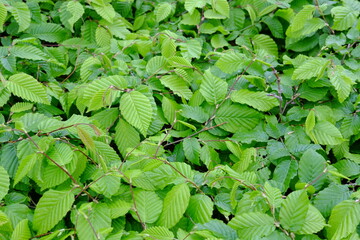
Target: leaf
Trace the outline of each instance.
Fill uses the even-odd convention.
[[[228,2],[225,0],[212,0],[212,4],[211,4],[213,9],[219,13],[227,17],[229,17],[229,13],[230,9]]]
[[[216,63],[215,65],[221,70],[226,73],[230,74],[243,70],[250,62],[245,55],[234,51],[229,51],[220,57],[220,58]]]
[[[185,0],[185,5],[184,5],[186,10],[191,14],[193,14],[194,10],[197,8],[203,8],[206,4],[206,0]]]
[[[81,140],[88,149],[94,152],[95,152],[95,145],[94,141],[91,136],[85,129],[80,126],[76,126],[75,128],[76,128],[78,135],[79,136]]]
[[[80,75],[81,79],[85,81],[91,78],[92,79],[96,77],[99,73],[98,69],[101,67],[101,63],[99,59],[91,56],[85,60],[81,66],[80,71]]]
[[[155,192],[149,191],[139,190],[135,190],[134,193],[134,199],[136,204],[136,208],[139,215],[142,221],[146,223],[154,223],[159,217],[163,208],[163,202]],[[131,211],[132,215],[138,222],[139,220],[137,215],[133,210],[132,212]]]
[[[3,3],[0,3],[0,31],[3,32],[4,28],[3,30],[3,26],[5,22],[7,15],[7,11]]]
[[[197,194],[190,197],[189,205],[186,211],[187,213],[195,223],[206,223],[210,221],[213,213],[214,204],[210,198],[208,196],[204,195]]]
[[[305,131],[308,136],[313,136],[313,133],[312,132],[315,126],[315,114],[314,110],[310,110],[306,119],[305,124]]]
[[[7,83],[7,88],[15,95],[24,99],[31,101],[41,103],[48,104],[50,103],[47,96],[44,86],[31,76],[25,73],[18,73],[18,74],[11,75],[8,82]]]
[[[187,184],[188,183],[184,183],[179,185],[174,186],[166,195],[164,200],[163,209],[159,218],[156,224],[162,226],[170,228],[176,225],[182,217],[186,210],[188,206],[190,198],[190,190]]]
[[[36,153],[28,155],[25,158],[21,159],[20,163],[16,172],[16,173],[14,180],[14,184],[12,185],[16,185],[19,182],[32,170],[35,165],[36,161],[37,161],[38,157]]]
[[[64,2],[61,6],[60,13],[60,17],[61,21],[65,27],[69,29],[73,32],[73,27],[74,23],[78,21],[82,16],[84,13],[85,12],[83,7],[79,2],[75,1],[67,1],[69,2]]]
[[[191,162],[197,165],[200,165],[199,161],[200,151],[201,147],[200,144],[196,138],[188,138],[183,141],[183,147],[186,158]]]
[[[166,69],[168,62],[166,58],[162,56],[156,56],[152,58],[147,62],[146,69],[147,73],[151,75],[155,74],[162,73],[162,70]]]
[[[98,46],[103,47],[108,47],[110,44],[112,37],[111,33],[106,29],[104,27],[98,26],[95,33],[95,39]]]
[[[253,37],[253,39],[252,39],[255,51],[257,52],[260,50],[264,50],[271,55],[272,55],[275,57],[279,56],[278,55],[278,50],[277,46],[275,42],[270,36],[263,34],[258,34]]]
[[[227,87],[228,87],[227,83],[223,80],[213,75],[210,71],[211,70],[206,70],[204,76],[204,78],[200,86],[200,91],[201,93],[208,103],[213,104],[217,104],[221,102],[225,97],[227,93]]]
[[[302,182],[307,183],[311,183],[316,189],[320,189],[324,182],[326,178],[326,175],[323,175],[327,165],[326,164],[326,160],[319,154],[315,151],[311,149],[308,149],[302,156],[299,162],[299,168],[298,172],[299,180]]]
[[[246,104],[255,108],[258,110],[263,111],[268,111],[277,106],[279,106],[279,102],[276,98],[272,96],[267,96],[269,95],[265,92],[256,92],[250,91],[246,89],[242,89],[237,91],[232,92],[231,96],[231,100],[235,102],[240,102],[238,103]]]
[[[155,239],[170,240],[174,239],[174,235],[171,231],[164,227],[159,226],[156,226],[145,229],[142,233],[143,234],[147,234],[144,236],[150,236],[147,238],[144,239]]]
[[[129,151],[128,148],[132,149],[136,147],[140,142],[140,138],[139,134],[136,130],[135,128],[134,128],[124,120],[120,118],[119,122],[116,127],[115,132],[115,142],[119,150],[124,158]]]
[[[11,236],[11,240],[26,240],[31,239],[32,236],[31,231],[29,227],[29,220],[27,219],[23,219],[18,223],[14,229],[14,230]]]
[[[284,192],[288,189],[291,179],[292,179],[296,176],[298,168],[298,165],[296,161],[286,160],[284,161],[283,161],[279,164],[276,167],[273,174],[273,180],[277,183],[277,187],[283,192]]]
[[[352,26],[354,26],[353,25],[357,19],[359,14],[359,11],[354,10],[356,9],[351,9],[347,7],[340,6],[336,6],[331,9],[331,14],[332,14],[334,18],[334,22],[332,28],[339,31],[346,30]]]
[[[321,121],[317,123],[316,124],[313,130],[313,136],[314,137],[310,136],[315,143],[323,145],[337,145],[343,142],[343,138],[338,128],[337,129],[334,125],[327,121]]]
[[[258,124],[263,117],[264,116],[257,111],[246,106],[237,105],[235,104],[231,105],[227,105],[223,104],[219,109],[219,111],[217,112],[215,120],[216,124],[224,124],[220,126],[225,130],[229,131],[234,133],[241,129],[251,130],[253,128],[258,125]]]
[[[34,104],[33,103],[25,102],[19,102],[15,104],[10,108],[11,113],[12,112],[21,112],[26,111],[32,109]]]
[[[268,183],[270,182],[266,182],[264,186],[264,192],[267,199],[267,200],[273,209],[280,207],[281,204],[283,199],[282,200],[282,195],[280,190],[277,188],[273,187]]]
[[[306,216],[304,225],[302,226],[301,230],[297,231],[297,233],[302,234],[311,234],[316,233],[323,229],[325,226],[326,225],[324,217],[321,214],[319,210],[315,207],[311,205],[309,205],[309,208]]]
[[[48,42],[56,42],[58,43],[64,41],[68,34],[68,32],[58,24],[50,23],[44,23],[36,24],[32,23],[26,32],[34,36],[35,37]],[[29,47],[31,46],[27,46],[25,47]]]
[[[136,91],[132,91],[123,94],[120,100],[120,110],[124,117],[130,124],[139,129],[141,133],[145,136],[150,125],[152,119],[153,113],[152,107],[149,99],[145,95],[140,92]]]
[[[337,96],[339,100],[340,104],[341,103],[349,96],[353,82],[351,78],[344,73],[345,69],[341,66],[337,65],[334,68],[333,66],[329,72],[328,70],[328,76],[332,85],[333,85],[337,92]]]
[[[155,11],[156,21],[159,22],[160,22],[165,19],[169,16],[172,10],[172,6],[171,4],[167,2],[162,2],[164,3],[161,3],[155,7]]]
[[[161,76],[160,80],[162,84],[172,90],[174,94],[175,94],[188,100],[192,97],[193,93],[192,92],[189,88],[187,82],[185,81],[180,77],[176,75],[166,75],[162,77]]]
[[[317,57],[311,57],[311,58],[307,60],[301,65],[297,68],[295,70],[292,76],[293,80],[302,80],[311,79],[309,78],[315,77],[318,79],[322,77],[326,69],[330,62],[329,60],[323,58]]]
[[[9,176],[7,172],[4,168],[5,167],[0,166],[0,200],[2,200],[7,193],[8,193],[10,184],[10,180]]]
[[[39,234],[45,233],[50,230],[65,216],[72,206],[74,200],[74,196],[72,192],[68,190],[64,190],[60,191],[50,189],[49,191],[45,192],[39,201],[35,209],[34,214],[33,227],[37,232]]]
[[[21,32],[27,29],[30,25],[31,18],[30,17],[30,11],[26,3],[22,2],[15,2],[11,4],[11,8],[9,10],[19,26],[18,32]]]
[[[92,0],[90,4],[100,16],[110,23],[112,23],[115,17],[116,13],[112,5],[108,3],[106,2],[108,1],[98,0]]]
[[[344,238],[355,231],[360,222],[360,206],[358,202],[351,200],[345,200],[340,203],[334,207],[332,211],[329,219],[329,223],[330,227],[327,228],[327,235],[328,239],[333,240],[339,240]]]
[[[266,236],[273,232],[275,229],[274,219],[268,215],[260,212],[251,212],[249,213],[245,213],[236,216],[230,221],[228,225],[237,231],[239,236],[245,239],[255,239]]]
[[[168,37],[163,40],[161,47],[161,52],[164,57],[169,58],[175,55],[176,51],[176,45],[174,40]]]
[[[26,59],[35,60],[45,60],[47,57],[47,55],[42,51],[38,48],[30,45],[16,45],[11,48],[11,52],[14,56]]]
[[[282,206],[280,210],[280,222],[283,227],[291,231],[298,231],[302,229],[305,223],[307,214],[309,207],[309,202],[306,191],[302,190],[298,191],[295,191],[289,194],[283,202]]]

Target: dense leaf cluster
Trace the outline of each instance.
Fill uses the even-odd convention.
[[[355,0],[332,1],[328,0],[178,0],[84,0],[74,1],[30,0],[0,0],[0,107],[0,239],[24,240],[28,239],[133,240],[139,239],[234,240],[240,239],[273,240],[359,239],[360,207],[360,120],[359,116],[360,48],[360,3]]]

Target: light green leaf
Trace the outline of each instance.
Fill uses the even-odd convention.
[[[186,210],[188,206],[190,198],[190,190],[187,184],[188,183],[184,183],[179,185],[174,186],[166,195],[164,202],[163,209],[160,216],[157,222],[157,226],[158,225],[170,228],[176,225],[182,217]]]
[[[150,236],[145,238],[147,240],[155,239],[168,240],[173,240],[174,238],[174,234],[168,229],[164,227],[160,226],[156,226],[148,228],[141,233],[143,234],[147,234],[144,236]]]
[[[112,5],[106,1],[100,0],[92,0],[91,3],[91,5],[100,16],[110,23],[112,23],[115,17],[116,13]]]
[[[80,126],[76,126],[75,128],[76,128],[78,135],[79,136],[81,140],[88,149],[94,152],[95,152],[95,145],[94,141],[89,133],[84,128]]]
[[[108,172],[106,174],[102,171],[98,171],[92,178],[94,181],[90,188],[94,191],[99,194],[103,194],[105,197],[110,198],[118,192],[121,182],[121,181],[120,177],[116,174],[112,173],[112,174]]]
[[[283,200],[282,197],[281,191],[277,188],[271,186],[269,182],[266,182],[264,186],[264,190],[265,196],[267,200],[273,209],[280,207],[281,204]]]
[[[240,102],[238,103],[246,104],[255,108],[258,110],[263,111],[268,111],[277,106],[279,106],[279,102],[276,97],[271,96],[267,96],[269,95],[265,92],[255,92],[245,89],[240,89],[242,90],[234,91],[231,95],[231,100],[235,102]]]
[[[112,198],[111,201],[108,202],[107,205],[110,210],[111,214],[111,218],[114,219],[118,218],[125,215],[127,213],[128,213],[132,206],[132,203],[126,201],[122,199],[120,198],[122,197],[115,197],[117,198]]]
[[[149,99],[145,95],[140,92],[136,91],[132,91],[123,94],[120,100],[120,110],[124,117],[130,124],[139,129],[142,134],[146,136],[146,134],[151,122],[153,113],[152,107]]]
[[[268,215],[264,213],[258,212],[251,212],[245,213],[236,216],[227,224],[231,227],[237,231],[239,236],[240,236],[244,239],[258,239],[259,237],[263,237],[268,235],[274,231],[275,229],[274,219]]]
[[[96,77],[97,74],[99,74],[99,68],[101,68],[101,63],[99,59],[91,56],[85,60],[81,66],[80,71],[80,75],[81,79],[85,81],[89,79],[90,78],[92,79]]]
[[[338,240],[342,239],[346,237],[350,234],[355,231],[360,222],[360,205],[358,202],[351,200],[345,200],[334,207],[331,214],[328,224],[331,226],[327,228],[327,236],[329,240]]]
[[[230,8],[227,0],[212,0],[212,4],[211,4],[213,9],[222,15],[229,17],[229,14]]]
[[[314,150],[313,149],[309,149],[304,153],[299,162],[299,168],[298,173],[299,179],[301,182],[308,183],[312,183],[312,184],[316,189],[320,189],[320,188],[323,184],[326,178],[326,175],[322,175],[327,166],[326,161],[321,155]],[[314,183],[311,182],[314,181]]]
[[[263,34],[257,34],[259,35],[255,35],[252,40],[254,47],[254,49],[257,53],[259,50],[263,50],[267,52],[267,53],[276,57],[278,56],[278,50],[277,46],[275,42],[270,36]]]
[[[162,56],[166,57],[167,58],[174,56],[176,52],[176,45],[174,40],[168,37],[164,39],[161,46],[161,50]]]
[[[161,76],[160,80],[163,85],[169,88],[173,91],[173,93],[188,100],[192,97],[192,92],[189,88],[187,82],[185,81],[180,77],[176,75],[166,75],[162,77]]]
[[[315,114],[314,110],[310,110],[306,119],[305,124],[305,131],[308,136],[313,136],[313,133],[312,132],[315,126]]]
[[[10,180],[9,176],[7,172],[4,168],[5,167],[0,166],[0,200],[2,200],[7,193],[8,193],[10,184]]]
[[[15,113],[18,112],[26,111],[32,109],[34,105],[33,103],[25,102],[19,102],[15,104],[10,108],[10,111]]]
[[[220,58],[216,63],[215,65],[221,70],[226,73],[232,74],[232,73],[240,71],[244,69],[250,62],[247,57],[243,54],[233,51],[229,51],[220,57]]]
[[[304,28],[306,21],[313,18],[313,13],[315,10],[315,6],[313,5],[305,5],[291,20],[291,24],[287,30],[286,33],[286,35],[290,35],[294,32],[298,31]]]
[[[7,11],[3,3],[0,3],[0,29],[1,33],[3,30],[3,26],[7,16]]]
[[[155,11],[156,21],[159,22],[160,22],[165,19],[170,15],[172,10],[172,6],[171,4],[167,2],[164,2],[159,4],[155,7]]]
[[[201,93],[208,103],[213,104],[217,104],[221,102],[225,97],[227,93],[227,87],[228,87],[227,83],[223,80],[213,75],[210,70],[206,70],[204,76],[204,78],[200,86],[200,91]]]
[[[343,31],[351,27],[355,22],[358,19],[359,11],[355,9],[351,9],[347,7],[341,6],[337,6],[331,9],[331,14],[332,14],[334,18],[334,22],[332,28],[335,30]]]
[[[195,138],[188,138],[183,141],[183,148],[186,158],[191,162],[197,165],[201,164],[199,162],[200,151],[201,147],[199,141]]]
[[[140,138],[139,134],[135,128],[134,128],[124,120],[120,118],[119,122],[116,127],[115,132],[115,142],[119,150],[124,158],[129,151],[128,149],[132,149],[136,147],[140,142]]]
[[[16,172],[16,174],[14,180],[14,185],[15,185],[20,181],[31,171],[35,164],[38,158],[37,154],[35,153],[33,154],[27,155],[25,158],[21,159],[20,163]]]
[[[33,60],[45,60],[47,57],[47,55],[42,51],[38,48],[34,46],[28,45],[16,45],[11,48],[11,53],[15,56],[21,58]]]
[[[104,27],[98,26],[95,33],[95,38],[97,45],[99,45],[101,47],[108,47],[110,44],[110,40],[111,42],[112,37],[111,33],[106,29]]]
[[[31,76],[25,73],[17,73],[19,74],[12,75],[7,83],[7,88],[15,95],[24,99],[31,101],[41,103],[48,104],[50,103],[46,93],[45,87],[34,78]]]
[[[73,27],[74,23],[78,21],[82,16],[84,13],[84,9],[82,5],[79,2],[75,1],[66,1],[68,2],[64,2],[61,6],[60,13],[60,17],[61,21],[65,27],[69,29],[73,32]]]
[[[15,2],[11,4],[11,8],[9,10],[19,26],[18,32],[21,32],[27,29],[30,25],[31,18],[30,11],[26,3],[22,2]]]
[[[289,194],[283,202],[282,206],[280,209],[280,222],[283,227],[291,231],[298,231],[302,229],[304,225],[306,220],[306,216],[310,205],[308,197],[306,191],[301,190],[299,191],[295,191]]]
[[[38,203],[35,209],[34,215],[33,226],[34,230],[39,234],[45,233],[50,230],[65,216],[72,206],[74,200],[74,196],[72,192],[68,190],[64,190],[60,191],[51,189],[43,194]]]
[[[137,211],[142,221],[146,223],[154,223],[159,217],[163,208],[163,202],[156,193],[152,191],[136,190],[134,192],[134,198],[136,205]],[[139,221],[137,214],[133,211],[131,211],[133,217],[138,221]]]
[[[353,83],[352,79],[344,73],[345,69],[341,66],[337,65],[334,68],[333,66],[329,72],[328,70],[328,76],[332,85],[333,85],[337,92],[338,99],[341,104],[349,95],[350,94]]]
[[[68,35],[68,31],[67,31],[58,24],[50,23],[42,23],[38,24],[32,23],[26,32],[34,36],[35,37],[48,42],[62,42]],[[29,48],[29,45],[25,47]]]
[[[193,12],[195,9],[196,8],[203,8],[206,4],[206,0],[185,0],[185,9],[191,14],[193,14]]]
[[[318,79],[322,77],[326,69],[330,62],[330,61],[324,58],[316,57],[311,57],[311,58],[305,61],[302,65],[295,69],[292,78],[296,80],[304,80],[309,79],[313,77],[315,77]]]
[[[296,161],[286,160],[284,161],[283,161],[279,164],[276,167],[273,174],[273,181],[277,182],[277,187],[283,192],[284,192],[288,189],[291,179],[293,179],[297,174],[298,167],[298,163]]]
[[[27,219],[23,219],[17,224],[11,236],[11,240],[27,240],[31,239],[32,236],[31,231],[29,227],[29,220]]]
[[[323,229],[325,227],[326,223],[324,218],[321,214],[319,210],[315,207],[311,205],[309,205],[309,208],[306,217],[305,222],[301,229],[295,233],[302,234],[311,234],[316,233]]]
[[[235,104],[231,105],[227,104],[223,104],[219,109],[219,111],[217,112],[215,120],[216,124],[224,124],[220,126],[223,129],[234,133],[241,129],[250,130],[257,126],[260,121],[263,117],[263,115],[257,111],[246,106],[237,105]]]
[[[214,202],[213,204],[212,200],[207,196],[198,194],[196,195],[191,196],[190,200],[189,205],[186,211],[187,213],[195,223],[205,223],[210,221],[213,213]]]
[[[164,69],[165,71],[168,64],[168,62],[166,58],[162,56],[156,56],[152,58],[147,62],[146,68],[146,72],[151,75],[159,73],[163,73],[162,72]]]
[[[313,136],[309,137],[317,144],[326,145],[337,145],[343,142],[343,138],[338,128],[337,128],[331,123],[327,121],[321,121],[317,123],[316,124],[313,130]]]

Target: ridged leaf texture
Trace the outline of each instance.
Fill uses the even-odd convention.
[[[73,27],[74,23],[78,21],[82,16],[84,13],[84,9],[82,5],[79,2],[75,1],[66,1],[68,2],[64,2],[61,6],[60,13],[60,17],[61,21],[65,27],[69,29],[73,32]]]
[[[0,3],[0,30],[2,33],[3,29],[3,25],[5,21],[7,16],[7,12],[6,8],[3,3]]]
[[[333,240],[339,240],[345,238],[355,231],[356,231],[356,228],[360,222],[360,205],[358,202],[351,200],[345,200],[337,205],[333,208],[330,216],[328,224],[331,226],[327,228],[327,235],[328,239]]]
[[[12,15],[18,24],[19,26],[18,32],[21,32],[27,29],[30,25],[31,18],[30,11],[26,3],[22,2],[14,2],[11,6],[10,11]]]
[[[247,58],[244,54],[233,51],[229,51],[220,57],[220,58],[216,63],[215,65],[223,71],[223,72],[231,74],[242,70],[249,64],[249,60]]]
[[[337,92],[337,95],[339,102],[343,102],[349,95],[350,94],[353,83],[352,79],[348,76],[346,75],[345,70],[342,66],[336,65],[335,67],[331,68],[332,69],[328,71],[328,76],[332,85],[333,85]]]
[[[159,226],[156,226],[148,228],[141,233],[146,235],[144,236],[150,236],[145,238],[146,239],[155,239],[170,240],[174,239],[174,235],[170,230],[165,227]]]
[[[188,100],[192,97],[193,93],[192,92],[189,88],[188,84],[185,80],[180,77],[176,75],[166,75],[162,77],[161,76],[160,80],[162,84],[170,89],[173,93],[174,94],[184,98]]]
[[[64,190],[60,191],[51,189],[43,194],[38,203],[35,209],[34,215],[33,226],[34,230],[39,234],[45,233],[50,230],[65,216],[72,206],[74,200],[74,196],[72,192],[68,190]]]
[[[28,28],[26,32],[27,32],[35,37],[48,42],[56,42],[58,43],[66,39],[67,35],[68,32],[58,24],[50,23],[41,23],[39,24],[31,24],[29,28]]]
[[[228,86],[226,82],[220,78],[212,74],[210,70],[206,70],[204,76],[204,78],[200,86],[200,91],[201,93],[208,103],[213,104],[217,104],[221,102],[225,97],[227,93],[227,88]]]
[[[12,75],[7,83],[7,87],[13,94],[26,100],[32,101],[34,102],[48,104],[50,103],[47,96],[44,86],[34,78],[31,76],[25,73],[17,73],[19,74]]]
[[[0,199],[1,201],[8,192],[10,184],[10,180],[9,176],[7,172],[4,168],[5,167],[0,166]]]
[[[14,229],[14,230],[11,236],[11,240],[27,240],[31,239],[32,235],[31,231],[29,227],[29,220],[27,219],[23,219],[18,223]]]
[[[163,202],[156,193],[152,191],[138,190],[134,191],[134,198],[136,206],[137,212],[139,215],[142,221],[146,223],[154,223],[159,217],[163,208]],[[132,212],[133,217],[138,220],[138,215],[134,212]]]
[[[305,222],[301,229],[295,233],[304,234],[311,234],[319,232],[321,230],[325,227],[326,223],[324,218],[318,209],[312,205],[309,205],[309,207],[308,211],[306,215]]]
[[[337,145],[343,142],[343,138],[339,129],[334,126],[334,125],[327,121],[321,121],[315,124],[313,131],[313,136],[314,137],[310,136],[315,143],[325,145]]]
[[[205,0],[185,0],[185,8],[190,14],[194,14],[193,13],[196,8],[203,8],[205,6],[206,2]]]
[[[279,102],[278,99],[273,96],[269,96],[266,92],[258,92],[250,91],[246,89],[242,89],[232,93],[231,96],[232,101],[242,103],[242,104],[246,104],[260,111],[268,111],[277,106],[279,106]]]
[[[208,196],[204,195],[198,194],[190,197],[189,205],[186,211],[186,212],[191,218],[195,223],[205,223],[210,221],[213,213],[214,204],[211,199]]]
[[[338,6],[331,9],[331,13],[334,17],[334,22],[332,26],[332,29],[342,31],[340,30],[345,30],[351,27],[355,22],[358,18],[359,12],[359,10],[353,9],[343,6]]]
[[[298,173],[299,179],[301,182],[308,183],[312,183],[316,189],[319,189],[324,183],[326,176],[327,175],[323,175],[323,173],[326,168],[326,160],[318,153],[312,149],[308,149],[302,156],[299,162],[299,168]]]
[[[176,225],[182,217],[186,210],[188,206],[190,198],[190,190],[187,184],[188,183],[184,183],[179,185],[174,186],[166,195],[164,201],[163,208],[160,216],[157,222],[158,225],[170,228]]]
[[[274,219],[268,215],[264,213],[260,212],[251,212],[249,213],[245,213],[236,216],[230,221],[228,225],[237,231],[239,236],[240,236],[244,239],[258,239],[259,237],[263,237],[268,235],[274,231],[275,229]]]
[[[269,54],[275,57],[277,57],[278,53],[278,49],[276,44],[274,40],[269,36],[264,34],[257,34],[259,35],[255,35],[253,39],[252,39],[255,51],[263,50],[267,52]]]
[[[159,22],[160,22],[165,19],[169,16],[172,10],[172,6],[171,4],[167,2],[163,2],[156,6],[155,11],[156,21]]]
[[[18,166],[14,180],[14,185],[15,185],[25,177],[31,170],[34,166],[38,158],[37,154],[35,153],[33,154],[27,155],[25,158],[21,159],[19,166]]]
[[[309,207],[309,202],[306,191],[300,190],[299,191],[295,191],[289,194],[283,202],[282,206],[280,210],[280,222],[283,227],[291,231],[298,231],[302,229],[305,223],[307,214]]]
[[[133,126],[140,130],[141,133],[145,136],[150,125],[152,119],[153,113],[151,104],[149,99],[145,95],[140,92],[136,91],[131,91],[123,94],[120,100],[120,108],[121,112],[126,120]]]
[[[101,0],[92,0],[91,3],[91,5],[100,16],[110,23],[112,23],[115,17],[116,13],[112,5],[105,1]]]
[[[297,68],[295,70],[292,77],[294,79],[300,80],[304,80],[309,79],[314,77],[318,79],[322,77],[327,67],[330,62],[327,59],[318,57],[312,57],[306,61],[301,65]]]

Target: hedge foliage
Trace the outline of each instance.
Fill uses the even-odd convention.
[[[360,206],[359,176],[360,172],[360,62],[360,3],[355,0],[231,0],[84,0],[74,1],[30,0],[0,0],[0,107],[0,239],[23,240],[31,239],[130,240],[144,239],[229,240],[344,239],[359,240]]]

